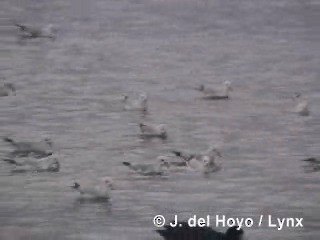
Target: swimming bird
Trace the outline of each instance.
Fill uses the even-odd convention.
[[[320,171],[320,159],[314,158],[316,157],[310,157],[312,158],[308,158],[301,160],[307,163],[308,164],[304,166],[305,172],[315,172]]]
[[[86,197],[96,199],[101,199],[106,200],[110,199],[111,190],[115,190],[114,185],[112,178],[108,177],[105,177],[100,180],[98,184],[87,184],[75,182],[74,183],[74,184],[70,187],[76,190],[80,193],[81,197]]]
[[[167,161],[163,158],[159,158],[157,163],[153,164],[147,164],[143,163],[137,164],[139,163],[122,162],[123,165],[128,167],[135,172],[141,175],[146,176],[160,176],[164,174],[165,172],[169,167],[169,165]]]
[[[193,158],[188,161],[187,162],[187,166],[189,170],[203,172],[201,173],[207,174],[213,172],[215,172],[221,169],[221,163],[217,163],[215,159],[215,158],[207,156],[208,155],[204,155],[202,156]]]
[[[52,155],[51,156],[45,157],[40,159],[36,158],[29,157],[12,159],[8,158],[2,160],[4,161],[15,166],[15,168],[11,171],[14,172],[59,172],[60,168],[60,164],[57,157]]]
[[[166,240],[244,240],[244,231],[236,226],[231,227],[224,233],[218,232],[209,227],[190,227],[187,222],[181,222],[175,227],[168,225],[161,229],[155,231]]]
[[[216,155],[220,157],[222,157],[221,153],[214,147],[210,146],[208,149],[201,153],[189,153],[182,151],[175,151],[177,150],[170,151],[178,157],[182,158],[183,160],[188,161],[193,158],[198,158],[198,159],[205,155],[212,156],[214,157]]]
[[[15,26],[19,28],[20,32],[20,37],[24,39],[30,38],[28,39],[35,38],[44,38],[55,39],[57,30],[56,29],[52,24],[50,24],[42,28],[38,28],[29,26],[22,24],[16,23]]]
[[[53,144],[51,140],[47,138],[40,142],[18,142],[8,137],[6,137],[2,139],[4,140],[4,141],[11,144],[15,149],[11,154],[10,152],[10,157],[17,157],[15,156],[22,157],[26,157],[31,155],[34,157],[38,158],[42,158],[51,155],[53,152],[52,148]]]
[[[3,83],[1,87],[0,85],[0,97],[3,97],[13,95],[15,94],[16,90],[15,86],[11,83]]]
[[[205,152],[196,154],[191,154],[185,153],[178,151],[171,151],[178,157],[179,157],[185,161],[186,165],[189,170],[199,171],[204,173],[208,173],[217,171],[221,169],[221,163],[216,162],[216,158],[221,158],[222,156],[220,152],[215,148],[213,147],[209,147]]]
[[[303,96],[301,93],[298,92],[294,94],[293,100],[297,101],[296,106],[294,112],[301,116],[309,116],[310,114],[309,106],[308,102]]]
[[[141,93],[138,98],[139,99],[129,99],[129,97],[128,96],[124,96],[124,102],[125,104],[124,109],[130,111],[138,111],[147,112],[148,108],[147,100],[147,96],[145,93]]]
[[[296,113],[301,116],[309,116],[310,114],[309,105],[308,107],[308,102],[307,100],[303,100],[297,104],[296,109]]]
[[[157,138],[166,139],[167,137],[167,132],[164,125],[162,124],[158,125],[152,124],[140,123],[139,125],[141,133],[141,137],[146,138]]]
[[[219,100],[228,99],[229,97],[229,92],[233,90],[232,86],[230,81],[224,81],[221,89],[214,89],[207,87],[206,87],[202,84],[197,88],[195,89],[197,90],[205,94],[204,95],[203,99],[212,100]]]

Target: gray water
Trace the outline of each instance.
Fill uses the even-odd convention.
[[[106,239],[133,240],[160,239],[151,220],[158,213],[172,220],[174,213],[184,220],[194,214],[201,216],[223,214],[229,217],[252,217],[256,222],[261,214],[277,217],[304,217],[304,228],[286,228],[280,231],[267,226],[244,228],[249,239],[299,239],[318,240],[320,233],[320,178],[318,173],[303,173],[301,158],[319,155],[320,119],[320,50],[320,0],[314,0],[123,0],[42,0],[1,0],[0,5],[0,59],[1,75],[17,86],[17,95],[0,99],[0,135],[37,141],[47,137],[53,139],[62,167],[59,173],[12,174],[5,163],[0,163],[0,239],[65,239],[88,240]],[[171,173],[167,178],[146,179],[130,174],[121,163],[124,159],[136,162],[154,162],[157,156],[173,149],[204,150],[212,144],[218,147],[224,155],[223,169],[207,178],[197,173]],[[74,179],[96,179],[104,176],[113,176],[117,188],[112,195],[111,204],[78,202],[78,194],[68,187]],[[10,25],[14,20],[40,26],[51,23],[59,27],[58,38],[54,41],[46,39],[17,42],[17,30]],[[234,90],[230,101],[211,102],[202,100],[201,95],[192,89],[199,83],[218,85],[225,80],[232,81]],[[143,141],[135,136],[140,121],[165,123],[169,131],[168,141]],[[133,95],[140,92],[148,92],[150,111],[145,117],[135,112],[124,112],[119,100],[123,94]],[[295,104],[290,98],[295,91],[302,92],[309,100],[312,113],[310,117],[301,117],[291,112]],[[4,143],[0,143],[1,155],[7,153],[11,149]]]

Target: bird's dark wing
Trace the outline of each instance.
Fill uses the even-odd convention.
[[[7,163],[15,165],[19,165],[14,159],[6,158],[2,160],[6,162],[7,162]]]
[[[306,173],[310,173],[319,172],[320,170],[320,165],[311,166],[313,165],[309,166],[304,166],[304,172]]]
[[[186,161],[188,161],[195,157],[195,155],[193,154],[187,154],[180,151],[178,151],[172,150],[171,153],[175,154],[175,156],[179,157]]]
[[[15,24],[18,28],[19,26],[20,31],[23,33],[22,37],[29,38],[34,38],[41,37],[41,30],[24,25],[15,23],[17,24]]]
[[[208,96],[203,97],[203,99],[208,100],[224,100],[229,99],[229,96],[227,95],[216,96],[212,96],[208,95]]]
[[[25,157],[33,157],[39,159],[47,157],[53,155],[53,153],[51,152],[45,153],[47,152],[36,151],[22,150],[15,150],[8,154],[8,158]]]
[[[225,236],[223,233],[217,232],[214,230],[208,227],[189,227],[189,225],[185,222],[181,222],[180,224],[179,222],[177,227],[172,227],[169,225],[165,226],[165,228],[160,230],[156,230],[156,232],[160,235],[166,240],[225,240]]]
[[[21,31],[27,31],[28,29],[28,27],[24,25],[16,23],[15,25],[20,28]]]
[[[301,160],[307,162],[320,164],[320,160],[317,159],[313,157],[309,158],[308,158]]]

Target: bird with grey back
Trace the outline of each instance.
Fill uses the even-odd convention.
[[[145,93],[141,93],[140,95],[139,93],[138,99],[132,99],[125,95],[123,100],[124,104],[124,110],[131,111],[138,111],[147,112],[148,110],[148,99],[146,94]]]
[[[221,158],[222,156],[220,152],[215,147],[211,147],[202,153],[193,153],[195,154],[186,153],[179,151],[172,151],[175,155],[185,161],[186,168],[189,170],[193,171],[197,171],[207,174],[205,173],[215,172],[221,169],[222,163],[217,161],[217,158]]]
[[[24,24],[16,23],[15,22],[15,26],[18,27],[19,31],[19,36],[21,39],[25,39],[44,38],[48,38],[54,40],[56,37],[57,30],[55,26],[51,24],[48,24],[47,26],[39,28],[40,27],[29,26]]]
[[[164,159],[162,158],[158,158],[156,163],[131,163],[126,161],[122,162],[122,164],[138,174],[144,176],[159,176],[164,175],[167,171],[169,167],[169,166],[168,162]]]
[[[198,87],[196,89],[204,94],[203,99],[210,100],[218,100],[229,99],[229,94],[233,89],[230,81],[224,81],[222,87],[222,88],[213,89],[202,84]]]
[[[32,155],[33,157],[40,158],[48,156],[52,154],[53,152],[53,144],[51,140],[47,138],[42,141],[38,142],[19,142],[9,137],[7,137],[3,138],[3,140],[11,145],[14,149],[14,151],[9,154],[9,157],[26,157]]]
[[[71,187],[73,189],[79,192],[81,198],[99,199],[104,200],[109,200],[111,196],[111,191],[115,189],[114,184],[112,178],[108,177],[104,177],[97,182],[99,183],[80,183],[76,180]]]
[[[310,111],[309,104],[305,97],[300,93],[296,93],[294,99],[297,102],[296,105],[294,112],[300,116],[304,116],[305,117],[310,115]]]
[[[310,114],[309,105],[307,100],[303,100],[299,102],[296,107],[296,110],[295,110],[298,115],[303,116],[309,116]]]
[[[141,133],[141,137],[144,138],[155,138],[166,139],[167,137],[167,132],[165,126],[166,125],[160,124],[158,125],[154,124],[140,123],[139,126]]]
[[[6,158],[2,160],[14,166],[12,172],[59,172],[60,168],[60,163],[57,156],[51,155],[43,158],[24,157],[20,158],[13,158],[15,159],[7,158]]]

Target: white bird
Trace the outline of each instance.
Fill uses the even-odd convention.
[[[293,98],[293,100],[296,100],[297,102],[297,104],[295,108],[294,113],[295,113],[301,116],[309,116],[310,114],[309,105],[307,100],[303,97],[301,93],[297,92]]]
[[[75,182],[74,183],[71,187],[81,193],[81,197],[86,197],[96,199],[103,199],[107,200],[111,198],[110,197],[111,190],[114,190],[114,186],[113,181],[110,177],[105,177],[100,180],[98,184],[94,185],[95,184],[87,184]]]
[[[3,141],[10,143],[15,149],[10,155],[10,157],[14,157],[18,156],[20,157],[24,157],[32,155],[35,157],[41,158],[52,154],[53,152],[52,148],[53,144],[51,140],[47,138],[40,142],[18,142],[8,137],[6,137],[2,139],[5,140]]]
[[[168,171],[169,166],[168,162],[164,159],[162,158],[158,158],[158,163],[152,164],[145,164],[141,163],[141,164],[136,163],[124,162],[122,163],[123,165],[128,167],[135,172],[141,175],[146,176],[159,176],[164,174],[167,169]]]
[[[14,172],[58,172],[60,169],[60,164],[57,157],[53,155],[39,159],[37,158],[28,157],[11,159],[10,158],[4,159],[2,160],[4,161],[11,164],[15,166],[15,168],[11,171]]]
[[[193,154],[183,153],[179,151],[172,151],[174,154],[184,160],[186,165],[189,170],[200,171],[204,173],[214,172],[220,170],[221,168],[221,163],[218,163],[216,160],[217,157],[221,158],[222,156],[220,152],[216,149],[213,147],[208,148],[205,152],[198,154]]]
[[[211,157],[207,155],[205,155],[200,158],[194,158],[190,160],[187,162],[187,166],[189,170],[203,172],[201,173],[207,174],[213,172],[215,172],[221,169],[221,163],[217,163],[215,158]]]
[[[195,89],[197,90],[204,93],[205,96],[203,97],[204,99],[213,100],[217,100],[228,99],[229,97],[229,92],[233,90],[232,86],[230,81],[224,81],[223,84],[222,89],[214,89],[206,87],[203,84],[199,87]]]
[[[161,124],[157,125],[153,124],[140,123],[139,125],[141,133],[141,136],[145,138],[157,138],[166,139],[167,137],[167,132],[165,128],[165,125]]]
[[[21,24],[14,24],[19,28],[21,35],[20,33],[20,37],[25,39],[30,38],[46,38],[55,39],[57,30],[52,24],[50,24],[42,28],[38,28],[25,25]]]
[[[9,95],[14,95],[16,90],[14,85],[10,83],[3,83],[1,87],[0,85],[0,97],[11,96]]]
[[[148,108],[147,99],[147,95],[144,93],[143,93],[139,95],[138,99],[133,99],[131,102],[128,96],[124,96],[124,102],[125,104],[124,109],[130,111],[140,111],[147,112]]]
[[[301,116],[309,116],[310,114],[310,112],[307,100],[303,100],[297,104],[296,109],[296,113]]]

